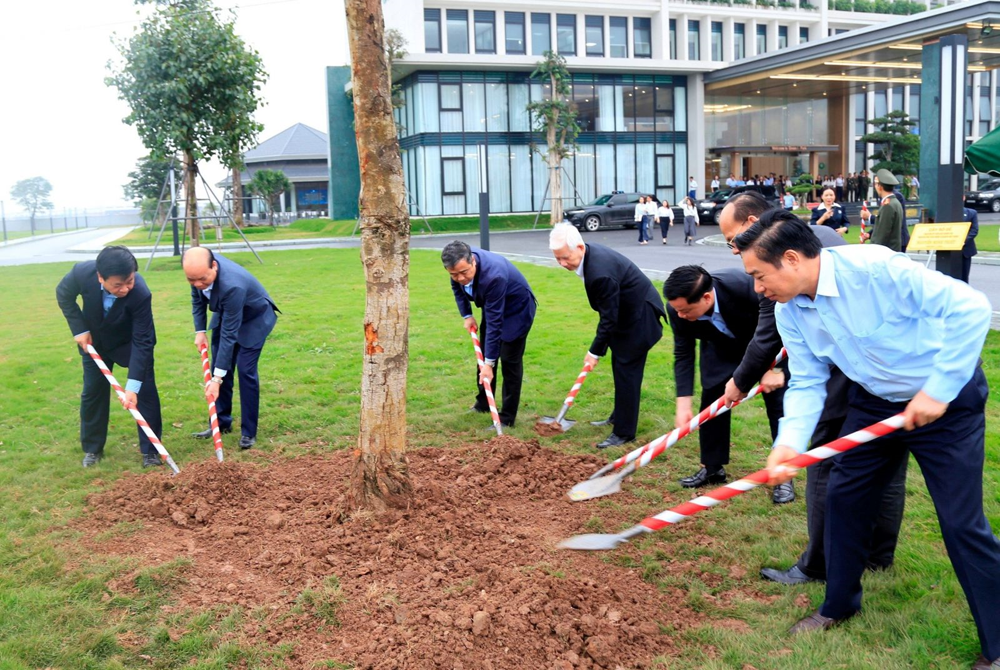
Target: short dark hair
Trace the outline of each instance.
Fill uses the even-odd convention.
[[[127,247],[119,245],[105,247],[98,255],[96,259],[97,272],[104,278],[115,277],[128,278],[138,270],[137,260]]]
[[[467,244],[461,241],[456,240],[447,244],[442,251],[441,257],[444,267],[447,269],[453,268],[459,261],[464,260],[471,264],[472,262],[472,254],[471,247]]]
[[[760,192],[750,190],[739,194],[730,199],[726,206],[732,205],[735,220],[739,222],[745,222],[752,216],[759,219],[764,212],[772,207]]]
[[[713,280],[709,272],[699,265],[686,265],[675,268],[668,277],[664,284],[663,292],[667,302],[682,297],[690,304],[696,302],[706,293],[713,289]]]
[[[789,250],[797,251],[807,258],[814,258],[819,255],[822,244],[806,223],[793,213],[782,209],[774,209],[766,212],[745,231],[735,237],[733,243],[741,254],[752,249],[760,260],[776,267],[782,267],[781,259],[784,253]]]

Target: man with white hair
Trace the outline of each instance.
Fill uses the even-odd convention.
[[[556,224],[550,234],[550,247],[558,263],[566,269],[574,272],[583,280],[590,305],[600,316],[596,334],[584,361],[595,367],[610,348],[612,354],[612,367],[615,391],[614,410],[609,418],[593,425],[614,425],[613,433],[596,447],[600,449],[622,445],[635,439],[643,374],[648,352],[662,336],[662,319],[667,319],[663,303],[651,281],[628,259],[614,250],[598,244],[585,244],[578,229],[570,224]]]

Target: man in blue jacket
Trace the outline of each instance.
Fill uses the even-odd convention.
[[[477,374],[479,392],[472,409],[478,412],[489,412],[484,385],[489,383],[491,391],[495,390],[494,371],[497,361],[501,362],[503,375],[502,406],[499,410],[500,421],[505,426],[513,426],[518,409],[523,376],[523,354],[536,309],[536,300],[525,278],[506,258],[482,249],[472,247],[460,241],[452,241],[442,250],[442,262],[451,277],[451,287],[466,330],[472,333],[478,329],[486,365]],[[481,322],[477,324],[471,307],[472,303],[482,308]]]
[[[211,349],[214,366],[213,376],[206,386],[206,400],[215,401],[220,431],[225,434],[232,431],[232,402],[234,370],[239,377],[241,409],[241,428],[240,449],[249,449],[255,444],[258,424],[259,402],[258,361],[265,341],[276,323],[278,310],[261,283],[239,264],[214,254],[206,247],[193,247],[186,251],[183,260],[183,268],[188,281],[192,285],[191,294],[196,346],[207,345],[206,328],[206,307],[213,312]],[[212,432],[210,428],[193,436],[203,439],[211,438]]]
[[[976,210],[969,208],[963,208],[963,220],[971,222],[967,237],[962,250],[963,258],[962,275],[961,280],[968,284],[969,280],[972,259],[978,252],[975,240],[979,230],[978,215]]]

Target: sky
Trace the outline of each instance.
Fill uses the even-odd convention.
[[[22,213],[10,196],[10,189],[20,180],[41,175],[52,184],[53,211],[129,207],[121,189],[138,159],[147,153],[134,128],[121,122],[128,113],[127,105],[118,99],[116,90],[105,85],[108,61],[118,57],[111,38],[129,38],[142,20],[132,0],[34,0],[0,2],[0,195],[7,217]],[[327,132],[325,67],[350,63],[343,0],[214,0],[217,7],[236,9],[236,30],[246,43],[259,52],[270,78],[261,93],[265,104],[256,112],[256,119],[265,126],[258,139],[264,140],[299,122]],[[214,184],[226,174],[217,163],[202,168],[208,182]]]

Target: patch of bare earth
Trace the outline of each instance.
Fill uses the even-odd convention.
[[[659,655],[676,653],[674,639],[660,630],[678,631],[701,624],[702,617],[683,608],[683,593],[663,593],[641,580],[638,572],[604,562],[605,555],[556,550],[557,541],[580,532],[597,507],[569,502],[564,493],[605,462],[599,457],[563,454],[507,436],[458,449],[424,449],[408,454],[415,493],[410,509],[378,515],[356,515],[345,523],[337,523],[351,462],[347,451],[262,464],[207,461],[188,465],[176,479],[159,472],[121,479],[107,491],[90,496],[91,514],[81,522],[91,538],[118,522],[143,520],[144,528],[130,537],[91,542],[96,551],[140,556],[146,566],[184,557],[193,563],[177,593],[178,605],[197,609],[236,604],[255,611],[239,635],[255,643],[295,642],[291,665],[302,668],[329,658],[361,668],[535,669],[643,668]],[[601,522],[611,531],[627,520],[601,507]]]

